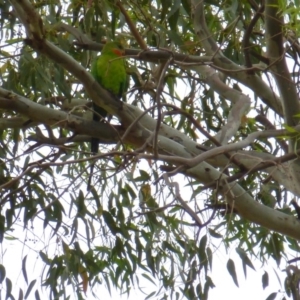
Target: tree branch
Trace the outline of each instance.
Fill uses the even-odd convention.
[[[257,75],[249,76],[246,69],[238,65],[233,62],[224,56],[222,52],[217,45],[207,27],[205,19],[204,4],[204,0],[192,0],[192,16],[195,30],[205,50],[208,54],[213,56],[212,62],[218,67],[221,68],[223,73],[240,82],[251,89],[256,95],[260,97],[262,101],[270,107],[277,113],[281,116],[283,116],[283,112],[280,98],[276,96],[267,84]]]
[[[290,75],[284,55],[285,55],[283,40],[283,30],[284,22],[279,9],[279,1],[275,0],[266,0],[265,9],[266,36],[267,54],[270,61],[270,69],[274,77],[280,94],[282,98],[285,122],[289,126],[294,126],[299,123],[299,117],[294,116],[300,113],[300,105],[296,87]],[[296,142],[292,142],[289,147],[290,151],[294,151]],[[299,143],[297,143],[296,148],[300,147]]]

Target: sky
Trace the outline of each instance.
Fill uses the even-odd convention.
[[[212,272],[208,274],[212,279],[216,287],[209,292],[209,300],[225,299],[229,299],[229,294],[231,300],[249,299],[266,299],[272,292],[279,292],[277,300],[281,299],[283,295],[280,291],[284,290],[283,283],[285,275],[284,271],[284,261],[281,267],[277,267],[274,260],[270,259],[266,267],[262,267],[262,264],[257,260],[252,261],[256,271],[247,267],[247,278],[245,278],[241,261],[234,248],[225,251],[221,238],[219,247],[214,254]],[[28,286],[25,282],[23,273],[21,269],[22,259],[28,254],[25,268],[27,270],[28,284],[33,280],[38,279],[28,299],[35,299],[34,293],[38,285],[40,285],[40,278],[45,276],[43,266],[39,257],[39,251],[58,253],[62,253],[62,246],[58,241],[49,237],[36,222],[33,228],[28,231],[24,231],[20,221],[20,226],[15,226],[16,230],[12,235],[20,238],[17,240],[7,240],[6,238],[1,246],[2,256],[2,263],[6,268],[7,276],[12,280],[13,286],[13,296],[17,296],[20,288],[22,288],[25,295]],[[137,288],[131,292],[130,296],[124,295],[119,295],[118,291],[112,289],[111,296],[104,285],[93,289],[93,293],[89,286],[86,299],[92,300],[101,299],[112,299],[116,300],[133,299],[145,299],[147,295],[159,288],[150,283],[141,276],[139,276],[140,286],[144,287],[145,295]],[[227,270],[226,264],[230,257],[234,261],[238,278],[239,288],[237,288]],[[262,276],[266,270],[269,275],[269,285],[264,291],[262,288]],[[6,289],[4,280],[0,293],[3,297]],[[40,295],[43,300],[47,294],[40,291]],[[72,288],[71,285],[66,287],[67,292],[71,292]],[[38,240],[38,235],[46,241]],[[158,296],[150,299],[160,299]],[[44,245],[48,242],[51,242],[46,246]],[[96,294],[96,298],[91,294]],[[77,298],[70,298],[75,300]]]

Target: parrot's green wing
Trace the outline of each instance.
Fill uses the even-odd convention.
[[[124,54],[124,49],[121,43],[117,42],[109,42],[105,44],[105,45],[100,56],[96,58],[92,65],[91,72],[96,81],[114,97],[120,101],[123,95],[126,91],[128,87],[128,82],[124,60],[119,58]],[[93,111],[94,109],[93,118],[94,121],[99,121],[107,116],[107,112],[103,108],[98,106],[97,104],[93,103]],[[96,138],[92,138],[91,143],[91,151],[94,155],[98,152],[99,146],[99,140]],[[91,179],[93,172],[94,164],[92,164],[90,172],[91,172],[88,183],[88,190],[90,190]]]
[[[119,43],[115,42],[110,42],[105,45],[100,56],[94,61],[91,72],[93,76],[100,85],[107,90],[111,92],[111,94],[119,98],[120,99],[125,91],[126,86],[127,76],[124,61],[123,59],[120,59],[124,52],[123,46]]]

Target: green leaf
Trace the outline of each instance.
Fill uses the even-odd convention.
[[[172,252],[177,253],[179,253],[179,251],[168,242],[167,241],[163,241],[162,243],[162,247],[163,249],[167,249]]]
[[[117,256],[122,257],[122,253],[124,252],[124,246],[121,240],[117,235],[116,238],[115,246],[112,250],[112,254],[116,254]]]
[[[212,237],[217,238],[223,238],[223,235],[222,235],[218,233],[214,230],[209,228],[209,232]]]
[[[156,291],[154,291],[150,293],[145,299],[145,300],[149,299],[156,294]]]
[[[208,246],[206,249],[207,257],[209,262],[210,268],[211,271],[212,269],[212,263],[213,255],[212,251]]]
[[[161,1],[162,8],[161,13],[161,21],[163,21],[167,16],[169,8],[172,7],[172,0],[164,0],[166,1]]]
[[[105,222],[109,228],[111,232],[115,235],[116,234],[121,231],[120,230],[119,227],[118,228],[112,216],[109,212],[104,210],[103,213],[103,217]]]
[[[23,291],[20,287],[19,292],[18,300],[23,300]]]
[[[6,300],[10,298],[11,297],[12,287],[12,283],[10,279],[8,278],[6,278],[6,296],[5,298]]]
[[[79,192],[79,194],[77,199],[77,203],[74,204],[77,204],[78,211],[78,215],[82,218],[84,218],[86,214],[87,210],[85,203],[85,198],[83,193],[81,189]]]
[[[209,276],[206,276],[206,282],[205,282],[203,295],[204,295],[203,299],[208,299],[208,295],[209,289],[211,289],[215,287],[215,286],[212,280]]]
[[[139,170],[140,174],[140,176],[139,176],[135,178],[134,177],[134,182],[146,182],[150,180],[151,178],[148,172],[147,172],[143,170]]]
[[[236,251],[240,257],[242,261],[244,274],[246,278],[247,271],[246,273],[246,266],[248,266],[254,270],[255,270],[255,269],[252,263],[245,252],[242,248],[236,248]]]
[[[180,13],[180,8],[181,0],[175,0],[175,2],[171,9],[171,11],[169,12],[167,17],[168,19],[171,30],[175,32],[177,31],[177,26],[178,20]]]
[[[40,251],[39,254],[41,258],[43,261],[44,262],[49,265],[51,264],[51,261],[48,257],[44,252]]]
[[[281,260],[282,254],[284,250],[283,245],[283,237],[276,233],[272,233],[269,243],[269,247],[268,250],[279,266]]]
[[[262,286],[264,290],[269,284],[269,277],[267,272],[265,271],[262,277]]]
[[[6,216],[6,223],[7,229],[10,229],[11,225],[12,227],[14,213],[14,209],[7,209],[5,214]]]
[[[229,259],[227,263],[227,269],[233,280],[236,286],[239,287],[237,278],[237,274],[236,273],[234,261],[231,259]]]
[[[0,283],[1,285],[6,276],[6,272],[5,268],[1,263],[0,266]]]
[[[2,215],[0,215],[0,243],[4,242],[3,241],[5,229],[5,217]]]
[[[28,288],[25,295],[25,299],[27,299],[32,289],[36,282],[36,280],[32,280],[28,287]]]
[[[146,259],[147,265],[150,269],[152,272],[152,274],[154,277],[156,272],[155,267],[155,261],[153,256],[152,255],[151,247],[150,249],[149,247],[146,251]]]
[[[190,1],[186,0],[181,0],[183,7],[188,14],[192,13],[191,12],[191,5]]]
[[[6,236],[5,239],[8,240],[12,241],[19,240],[17,237],[10,236]]]
[[[277,293],[275,292],[273,293],[272,293],[265,299],[268,300],[275,300],[276,299]]]
[[[26,284],[28,284],[28,281],[26,269],[26,265],[27,255],[23,258],[22,263],[22,271]]]
[[[284,128],[289,132],[292,133],[294,133],[298,134],[298,131],[296,130],[292,127],[287,125],[288,124],[283,124]]]
[[[42,298],[40,298],[38,290],[36,290],[35,293],[35,298],[36,300],[40,300]]]
[[[199,249],[200,251],[200,257],[201,257],[205,258],[206,256],[205,250],[206,250],[207,239],[207,235],[205,235],[201,238],[200,243]]]
[[[152,278],[147,274],[143,273],[142,272],[142,276],[152,283],[152,284],[156,285]]]

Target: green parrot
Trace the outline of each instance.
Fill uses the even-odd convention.
[[[124,50],[123,45],[119,42],[109,42],[104,45],[102,50],[101,55],[96,58],[92,65],[91,72],[92,75],[99,84],[105,89],[110,92],[111,95],[118,100],[121,100],[122,96],[126,91],[128,84],[126,70],[124,60],[118,58],[124,55]],[[99,107],[96,103],[93,103],[93,120],[98,122],[103,119],[107,116],[107,112],[103,108]],[[94,155],[98,152],[99,148],[99,139],[95,138],[91,138],[91,151]],[[93,174],[94,164],[93,162],[90,171],[90,175],[88,183],[88,190],[90,190],[91,184],[91,179]]]

